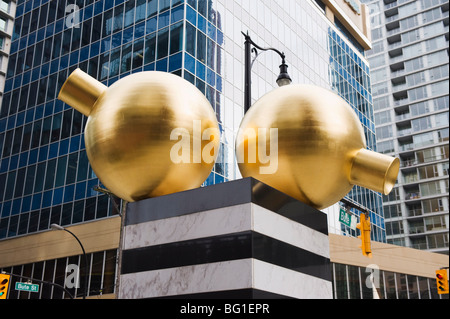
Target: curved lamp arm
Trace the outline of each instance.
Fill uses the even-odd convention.
[[[264,48],[256,44],[251,38],[248,33],[241,32],[245,38],[245,76],[244,99],[244,114],[248,111],[251,105],[251,70],[254,63],[259,54],[257,50],[266,51],[273,51],[277,53],[281,58],[282,62],[280,66],[280,74],[276,81],[279,86],[289,85],[292,81],[287,71],[288,67],[285,62],[285,54],[274,48]],[[254,52],[256,54],[255,58],[251,62],[251,52]]]
[[[251,38],[248,34],[249,33],[245,34],[245,33],[241,31],[241,32],[244,36],[247,43],[247,40],[249,43],[255,47],[255,48],[252,49],[252,52],[254,52],[258,55],[256,48],[257,49],[263,51],[273,51],[277,53],[281,58],[282,59],[282,63],[285,63],[285,56],[284,52],[280,52],[280,51],[274,48],[264,48],[256,44]]]
[[[57,224],[51,224],[51,229],[54,230],[61,230],[65,231],[70,234],[76,239],[82,250],[84,259],[85,261],[85,275],[83,295],[83,299],[86,299],[87,292],[87,288],[88,268],[88,263],[86,253],[84,247],[81,242],[75,234],[64,227]]]

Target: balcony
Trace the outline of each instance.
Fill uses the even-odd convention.
[[[394,72],[400,70],[404,70],[405,68],[405,64],[403,60],[398,62],[392,63],[389,64],[391,71],[392,72]]]
[[[407,169],[408,168],[413,167],[424,164],[428,164],[441,161],[449,161],[447,160],[449,159],[442,155],[438,155],[430,157],[422,159],[424,160],[419,161],[414,158],[403,160],[401,162],[401,168]],[[411,147],[413,150],[414,146],[412,142],[411,144],[402,145],[400,148],[404,147],[405,151],[409,151]]]
[[[427,225],[426,229],[424,229],[428,232],[446,232],[447,230],[447,228],[443,225],[439,225],[440,224],[436,225]]]
[[[397,55],[395,56],[390,56],[389,59],[389,64],[395,64],[401,62],[403,62],[404,58],[401,49],[397,49],[393,51],[390,51],[390,53],[393,53]],[[396,51],[397,50],[399,51]]]
[[[388,45],[388,50],[390,51],[400,47],[403,46],[402,42],[400,41],[396,42],[390,43]]]
[[[392,92],[398,92],[403,91],[408,89],[408,87],[407,83],[401,83],[403,84],[396,85],[392,87]]]
[[[425,233],[425,227],[423,226],[416,226],[414,227],[410,227],[409,230],[409,234],[412,235],[422,234]]]
[[[403,177],[404,184],[409,184],[418,183],[420,181],[419,177],[416,172],[416,174],[411,174],[404,176]]]
[[[411,248],[419,250],[427,250],[428,246],[427,248],[427,243],[412,243],[410,246]]]
[[[397,77],[404,76],[404,75],[406,72],[404,68],[400,69],[394,70],[391,69],[391,78],[395,78]]]
[[[386,20],[385,18],[386,23],[392,22],[393,21],[398,20],[399,16],[398,13],[399,13],[397,5],[397,2],[393,2],[389,4],[387,9],[385,5],[384,13],[385,15]]]
[[[384,9],[386,10],[396,7],[398,5],[397,1],[391,1],[391,2],[386,4],[385,2]]]
[[[401,168],[406,170],[408,168],[413,167],[418,164],[418,161],[414,158],[406,160],[402,160],[400,166]]]
[[[385,24],[386,29],[388,37],[389,36],[398,33],[402,30],[400,30],[400,25],[399,20],[395,20],[393,21]]]
[[[407,113],[397,114],[396,113],[395,118],[396,122],[402,122],[400,121],[410,120],[412,117],[410,113],[408,111]]]
[[[408,217],[422,217],[423,215],[423,210],[420,208],[416,208],[418,209],[408,209],[407,211]]]
[[[405,200],[416,200],[421,198],[421,196],[419,192],[420,191],[416,191],[414,192],[406,193],[405,196]]]
[[[412,128],[408,128],[406,129],[398,130],[397,133],[397,137],[401,137],[409,135],[411,135],[413,132]]]
[[[388,23],[393,22],[399,19],[399,18],[398,14],[393,15],[388,17],[386,16],[385,22]]]
[[[407,105],[409,103],[409,99],[406,93],[406,96],[400,96],[395,99],[393,104],[394,104],[395,107]]]
[[[414,143],[410,143],[408,144],[400,145],[399,147],[399,151],[401,152],[405,152],[414,150],[415,146],[414,148]]]

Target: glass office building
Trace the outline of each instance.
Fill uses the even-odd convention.
[[[449,250],[449,144],[449,2],[441,0],[400,1],[385,1],[365,1],[370,9],[372,26],[373,48],[368,54],[372,72],[375,118],[379,151],[401,158],[401,167],[398,182],[391,194],[383,200],[386,222],[387,242],[399,245],[448,254]]]
[[[362,123],[367,143],[367,148],[376,152],[376,147],[375,130],[371,89],[370,73],[369,66],[363,55],[357,54],[355,50],[362,50],[358,44],[349,36],[351,42],[356,47],[353,47],[344,41],[342,36],[330,28],[329,35],[330,65],[330,77],[332,88],[344,99],[350,104]],[[381,194],[359,186],[354,186],[352,191],[346,196],[351,200],[362,205],[370,211],[371,224],[373,225],[371,235],[373,240],[382,242],[386,242],[384,220]],[[356,231],[342,224],[342,231],[356,237]],[[353,213],[358,214],[357,209]]]
[[[100,184],[89,165],[84,145],[83,132],[86,118],[55,98],[65,80],[75,68],[80,68],[106,85],[110,85],[119,79],[132,73],[153,70],[169,72],[182,76],[195,84],[208,98],[220,116],[220,98],[216,106],[216,97],[222,90],[220,63],[220,47],[223,43],[223,36],[214,11],[205,0],[188,4],[181,1],[139,1],[77,1],[76,6],[68,7],[66,1],[19,1],[17,10],[3,104],[0,117],[1,162],[0,185],[1,207],[0,238],[8,238],[48,229],[51,223],[68,225],[105,217],[116,214],[115,206],[108,196],[93,189]],[[206,184],[222,182],[231,176],[221,160]],[[67,7],[73,16],[70,22],[66,11]],[[230,153],[224,147],[220,156]]]
[[[363,126],[369,149],[376,150],[374,121],[369,66],[364,51],[369,47],[348,31],[346,20],[336,14],[331,21],[329,9],[322,1],[259,1],[256,7],[251,1],[211,0],[117,0],[104,1],[83,0],[18,0],[3,102],[0,112],[0,242],[48,231],[53,223],[68,226],[115,217],[119,213],[120,201],[99,191],[100,182],[90,167],[85,150],[83,132],[87,118],[56,98],[60,88],[71,72],[78,67],[108,86],[121,78],[136,72],[156,70],[173,73],[189,81],[205,94],[215,111],[221,129],[221,145],[218,160],[204,186],[241,178],[234,154],[234,140],[243,116],[244,84],[244,38],[241,32],[248,32],[253,40],[261,46],[277,48],[285,53],[293,83],[313,84],[333,90],[348,102],[356,112]],[[277,54],[266,52],[255,60],[252,71],[252,88],[254,101],[276,87],[280,61]],[[355,186],[346,198],[369,209],[373,227],[372,240],[386,242],[383,208],[380,194]],[[330,232],[356,237],[356,231],[338,222],[339,203],[325,210],[329,217]],[[104,265],[99,274],[115,276],[114,272],[104,270],[116,256],[109,250],[88,257],[94,270],[95,259]],[[92,278],[97,292],[106,288],[97,282],[111,282],[111,278]],[[60,265],[53,259],[48,261],[54,271],[69,262],[63,257]],[[37,264],[31,261],[28,267],[26,273],[32,274]],[[18,265],[18,271],[25,272],[25,266]],[[40,261],[38,269],[45,269]],[[360,211],[352,210],[357,216]]]

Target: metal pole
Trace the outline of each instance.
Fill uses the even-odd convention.
[[[84,284],[83,299],[86,299],[87,292],[87,288],[88,270],[88,263],[87,258],[84,247],[83,246],[81,242],[75,234],[65,228],[62,229],[67,232],[73,236],[78,242],[83,252],[83,257],[85,261],[85,270],[84,274],[85,274]]]
[[[244,98],[244,115],[248,111],[251,105],[251,46],[252,42],[248,34],[249,33],[245,34],[244,33],[245,39],[245,77]]]
[[[117,278],[116,289],[116,298],[120,297],[119,296],[119,292],[121,283],[122,276],[121,278],[122,258],[123,254],[122,253],[123,247],[124,229],[126,222],[125,217],[126,219],[126,215],[127,203],[125,200],[122,200],[122,205],[121,222],[120,235],[118,251],[117,262]]]

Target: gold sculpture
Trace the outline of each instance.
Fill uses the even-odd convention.
[[[108,88],[78,68],[68,78],[61,89],[58,98],[89,117],[85,129],[85,138],[86,150],[91,166],[102,183],[115,195],[130,202],[182,191],[199,187],[210,174],[218,152],[220,138],[218,125],[214,111],[205,96],[189,82],[177,76],[161,72],[142,72],[125,77]]]
[[[292,85],[279,88],[265,95],[252,106],[243,119],[236,140],[236,155],[240,171],[244,177],[253,177],[301,201],[319,209],[329,207],[345,196],[355,184],[385,194],[390,193],[397,179],[400,164],[398,159],[367,150],[366,141],[361,124],[355,113],[343,99],[330,91],[316,86],[306,85]]]

